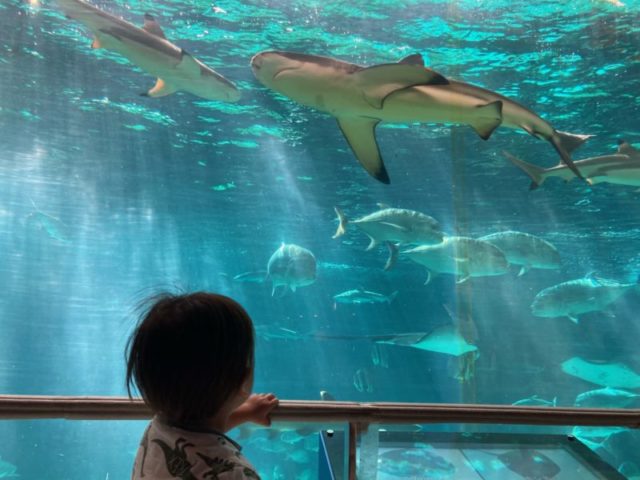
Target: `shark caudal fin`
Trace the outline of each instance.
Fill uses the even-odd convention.
[[[578,177],[584,180],[584,176],[580,172],[574,163],[570,156],[571,153],[593,135],[583,135],[573,134],[556,130],[550,139],[550,141],[562,159],[562,162]]]
[[[530,186],[530,190],[533,190],[537,188],[543,183],[546,178],[545,174],[546,170],[542,168],[524,161],[518,158],[506,151],[502,151],[503,155],[515,165],[522,169],[532,180],[532,184]]]
[[[334,239],[339,237],[345,234],[348,221],[347,217],[345,215],[338,207],[334,207],[334,209],[338,218],[339,222],[336,232],[332,237]]]
[[[481,116],[471,124],[471,126],[483,140],[489,139],[494,130],[502,123],[502,108],[503,104],[502,101],[496,101],[491,103],[477,107],[477,109]]]
[[[369,174],[382,183],[389,184],[390,180],[379,151],[375,135],[375,129],[380,120],[371,118],[357,117],[351,118],[338,118],[337,121],[340,128],[357,159]]]

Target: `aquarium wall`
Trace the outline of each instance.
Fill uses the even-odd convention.
[[[640,358],[637,351],[639,292],[640,99],[640,4],[635,0],[586,0],[573,2],[437,1],[238,1],[0,0],[0,235],[0,392],[7,394],[124,396],[124,351],[141,300],[161,291],[215,291],[238,299],[252,316],[257,336],[255,392],[274,392],[282,399],[503,404],[613,408],[639,408]],[[55,433],[56,424],[4,423],[1,427],[0,459],[0,477],[18,474],[25,478],[42,478],[19,452],[40,442],[25,429]],[[640,459],[618,454],[613,429],[576,435],[608,451],[615,468]],[[95,455],[93,443],[82,441],[60,452],[60,478],[90,478],[63,459],[70,454]],[[314,461],[318,446],[298,431],[285,437],[300,446],[299,465]],[[123,438],[139,438],[143,424],[121,422],[117,427]],[[133,440],[127,459],[113,446],[118,472],[127,472],[137,444]],[[263,432],[240,441],[250,448],[266,447],[273,438]],[[626,431],[624,444],[638,444],[637,434]],[[264,470],[265,479],[283,476],[271,467]],[[104,479],[107,466],[91,478]]]

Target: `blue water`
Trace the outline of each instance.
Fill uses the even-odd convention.
[[[183,93],[159,99],[140,97],[155,81],[115,53],[92,49],[85,27],[64,17],[54,2],[0,1],[0,287],[0,392],[9,394],[124,395],[123,345],[134,324],[133,308],[140,299],[159,289],[211,290],[231,295],[246,306],[258,329],[256,391],[272,391],[284,399],[318,399],[322,389],[340,400],[509,403],[535,395],[571,406],[577,394],[600,387],[562,372],[560,364],[573,356],[608,363],[621,362],[640,373],[640,357],[637,352],[639,294],[631,292],[605,311],[584,315],[579,326],[564,318],[535,318],[528,307],[539,290],[589,273],[633,283],[640,272],[640,196],[635,187],[550,179],[536,191],[528,191],[529,178],[500,154],[505,149],[543,167],[557,164],[552,146],[518,131],[500,127],[486,143],[467,126],[382,124],[376,137],[393,183],[384,185],[369,177],[356,161],[333,118],[269,91],[253,77],[248,60],[260,50],[277,49],[329,56],[364,65],[392,62],[418,51],[436,71],[517,99],[561,130],[597,135],[573,154],[575,159],[613,153],[620,137],[639,146],[640,4],[636,1],[525,2],[365,1],[305,2],[170,1],[94,2],[97,6],[139,25],[145,11],[154,12],[169,38],[237,84],[244,96],[237,105],[208,101]],[[562,269],[473,279],[457,286],[453,277],[443,274],[424,287],[425,269],[403,258],[393,270],[384,273],[385,247],[365,251],[369,239],[354,227],[341,239],[331,239],[337,225],[333,209],[337,204],[352,218],[374,212],[378,202],[423,212],[437,218],[446,233],[476,237],[503,230],[520,230],[553,242],[562,257]],[[460,314],[456,321],[481,353],[475,362],[468,359],[465,381],[455,378],[463,359],[409,348],[382,344],[384,362],[373,363],[371,340],[320,340],[312,335],[359,336],[428,331],[450,321],[443,304]],[[312,251],[318,260],[318,280],[294,293],[272,297],[270,284],[235,282],[236,274],[263,269],[281,242],[298,244]],[[0,437],[26,438],[20,444],[0,442],[0,459],[16,465],[21,478],[103,479],[110,469],[63,461],[53,477],[23,449],[38,443],[34,431],[58,431],[52,423],[2,423]],[[360,287],[385,294],[399,291],[392,304],[334,305],[334,294]],[[133,453],[108,447],[119,459],[109,478],[125,478]],[[118,425],[135,448],[141,425]],[[64,455],[77,457],[91,442],[71,443]],[[264,478],[293,478],[270,465]],[[295,332],[286,338],[272,338],[279,328]],[[357,371],[365,372],[366,386],[353,380]]]

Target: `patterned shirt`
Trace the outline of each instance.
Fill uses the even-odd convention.
[[[170,425],[154,417],[145,431],[136,456],[131,480],[170,480],[174,479],[191,480],[261,480],[251,464],[240,452],[241,448],[237,443],[218,431],[206,429],[186,429]]]

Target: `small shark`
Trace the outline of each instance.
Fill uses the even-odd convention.
[[[523,275],[532,268],[545,269],[559,269],[561,263],[559,254],[557,250],[552,244],[541,238],[527,233],[516,231],[504,231],[480,237],[479,240],[485,241],[490,243],[498,248],[504,253],[507,260],[510,264],[521,266],[518,276]]]
[[[234,84],[183,50],[167,40],[161,28],[153,16],[146,14],[144,18],[144,26],[139,28],[121,19],[107,13],[81,0],[56,0],[68,18],[78,20],[91,30],[94,36],[92,48],[103,48],[117,52],[148,73],[157,77],[156,85],[143,95],[153,97],[163,97],[178,91],[184,91],[209,100],[220,100],[230,102],[238,101],[241,95]]]
[[[291,52],[267,51],[256,54],[250,61],[255,77],[267,87],[300,103],[328,113],[335,117],[341,130],[359,162],[376,179],[384,183],[391,183],[379,151],[374,131],[380,121],[403,123],[414,122],[468,124],[486,141],[499,125],[521,129],[552,144],[565,164],[579,176],[580,172],[574,168],[570,153],[591,136],[556,131],[550,124],[522,105],[497,93],[465,83],[448,79],[440,73],[425,67],[421,54],[411,55],[395,63],[364,67],[331,58]]]
[[[350,290],[334,295],[334,299],[335,303],[350,304],[364,304],[385,303],[390,304],[396,297],[399,292],[395,291],[389,295],[386,295],[371,291],[368,291],[361,288]]]
[[[574,161],[574,165],[589,184],[608,183],[632,186],[640,186],[640,151],[632,146],[624,140],[620,140],[616,154],[593,157]],[[569,181],[575,177],[574,172],[562,163],[550,168],[542,168],[524,161],[504,150],[503,154],[514,164],[523,170],[532,180],[530,191],[538,188],[547,178],[556,177]]]

